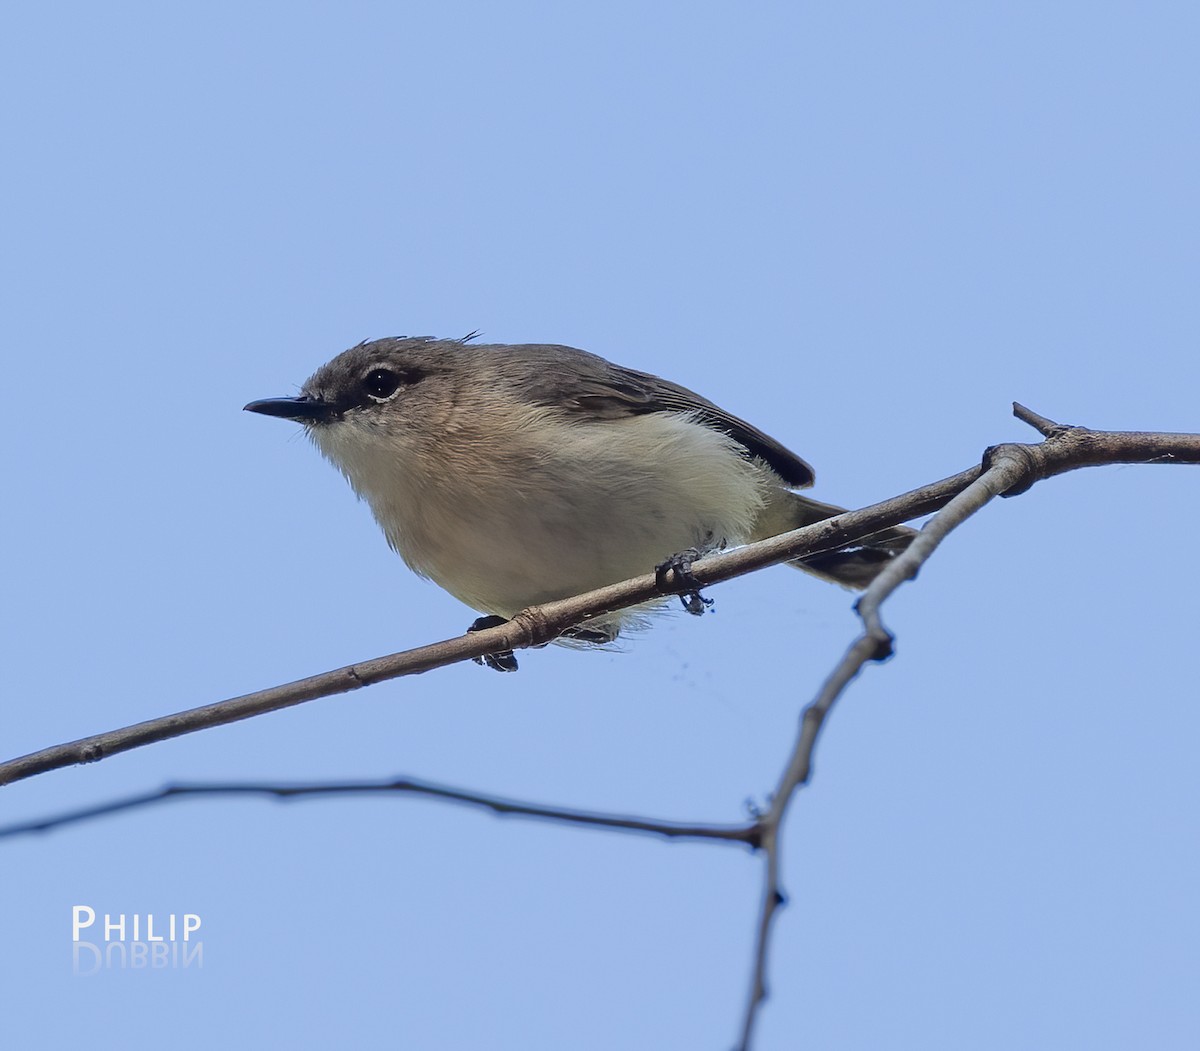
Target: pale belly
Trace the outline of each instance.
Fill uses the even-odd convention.
[[[377,488],[350,471],[355,486],[368,501],[390,542],[411,567],[478,611],[509,617],[528,606],[571,596],[654,570],[656,565],[682,550],[740,543],[748,537],[774,479],[726,437],[679,416],[651,415],[557,430],[555,444],[493,443],[487,460],[468,473],[452,467],[466,457],[443,456],[437,472],[415,478],[409,465],[396,464],[395,473]]]

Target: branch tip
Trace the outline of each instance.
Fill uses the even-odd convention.
[[[1049,437],[1055,432],[1062,429],[1064,425],[1057,423],[1037,413],[1018,402],[1013,402],[1013,415],[1018,419],[1034,428],[1045,437]]]

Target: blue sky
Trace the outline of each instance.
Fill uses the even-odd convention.
[[[1034,437],[1008,414],[1014,398],[1051,417],[1101,428],[1196,431],[1200,371],[1197,12],[1192,4],[537,5],[69,4],[10,7],[1,39],[5,418],[0,740],[5,757],[461,632],[475,614],[405,570],[338,475],[288,426],[240,412],[249,399],[292,393],[317,365],[362,338],[417,333],[573,344],[692,386],[787,443],[817,468],[817,497],[859,506],[970,466],[990,443]],[[785,879],[792,903],[778,922],[759,1048],[1191,1047],[1200,1024],[1200,870],[1192,539],[1200,498],[1193,469],[1135,467],[1079,472],[992,506],[952,537],[887,612],[899,653],[856,683],[833,717],[786,830]],[[0,844],[0,984],[11,1045],[33,1046],[64,1016],[95,1046],[261,1046],[724,1049],[733,1042],[747,986],[760,864],[740,849],[678,844],[491,818],[409,798],[191,801]],[[781,567],[714,589],[713,616],[670,615],[619,654],[539,650],[511,677],[458,666],[35,778],[0,794],[0,821],[18,820],[183,780],[354,779],[404,774],[541,801],[683,819],[736,820],[774,785],[799,712],[855,632],[851,596]],[[70,908],[203,916],[204,970],[71,972]]]

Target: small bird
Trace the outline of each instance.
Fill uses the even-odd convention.
[[[839,514],[845,509],[797,494],[815,481],[812,467],[776,440],[685,387],[575,348],[556,345],[475,344],[473,335],[456,340],[404,337],[362,342],[319,368],[296,397],[253,401],[245,410],[297,421],[370,507],[389,543],[411,568],[484,615],[472,627],[490,627],[533,605],[571,596],[669,565],[685,574],[688,560],[724,547],[759,540]],[[850,588],[862,588],[908,543],[914,532],[903,527],[881,531],[849,550],[824,553],[791,564]],[[639,615],[625,611],[587,621],[560,640],[594,645],[613,641]],[[511,653],[486,661],[500,670],[516,669]],[[684,601],[694,613],[704,609],[697,591]]]

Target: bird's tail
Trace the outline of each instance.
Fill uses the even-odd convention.
[[[787,564],[848,588],[860,590],[867,587],[884,566],[904,550],[916,535],[917,531],[902,525],[882,530],[858,541],[846,548],[814,554]],[[754,540],[764,539],[844,513],[846,508],[820,502],[781,488],[755,523]]]

